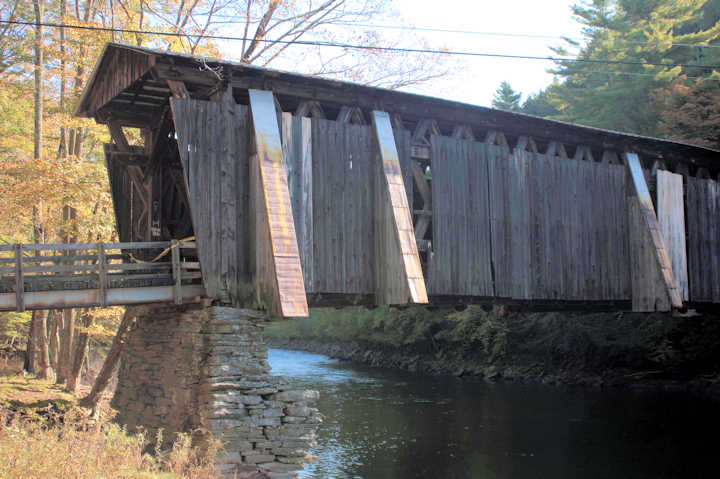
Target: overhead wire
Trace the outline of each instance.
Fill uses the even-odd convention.
[[[287,40],[261,39],[220,35],[209,35],[175,32],[152,31],[133,29],[65,24],[46,22],[34,22],[14,20],[0,20],[0,24],[12,24],[30,26],[38,25],[51,28],[63,28],[96,31],[190,38],[201,38],[230,41],[256,41],[262,43],[273,43],[287,45],[297,45],[327,47],[361,50],[384,51],[402,53],[436,54],[441,55],[506,59],[550,61],[558,63],[579,63],[638,66],[657,66],[669,68],[678,67],[687,68],[720,69],[720,65],[713,65],[617,60],[578,58],[571,58],[546,56],[500,54],[484,52],[460,51],[440,49],[413,48],[361,45],[336,42],[301,40]]]
[[[580,42],[583,38],[561,35],[554,35],[532,34],[509,32],[499,32],[468,30],[455,29],[431,27],[421,27],[401,25],[366,24],[362,23],[344,22],[332,22],[327,26],[344,26],[365,28],[394,30],[460,34],[484,36],[493,36],[513,38],[541,39],[558,40],[568,40]],[[720,48],[720,45],[712,45],[681,43],[670,43],[669,46],[674,46],[698,48]],[[618,42],[623,44],[657,46],[664,44],[660,42],[646,42],[640,41],[619,39]],[[250,23],[253,24],[259,23],[262,17],[252,17]],[[219,18],[237,18],[229,15],[214,15]],[[280,21],[288,19],[280,18]]]

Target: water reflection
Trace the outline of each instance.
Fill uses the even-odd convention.
[[[316,464],[307,466],[301,477],[346,479],[423,478],[614,478],[618,477],[649,478],[702,477],[715,476],[713,466],[717,452],[715,435],[720,426],[720,402],[683,393],[569,390],[538,385],[492,384],[473,380],[428,376],[349,365],[320,355],[284,350],[270,350],[269,360],[275,374],[285,377],[297,386],[320,390],[319,408],[327,418],[319,431],[318,447],[312,452],[320,458]]]

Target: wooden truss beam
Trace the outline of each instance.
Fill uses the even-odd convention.
[[[372,120],[378,151],[376,183],[375,257],[376,285],[376,301],[380,304],[405,304],[409,302],[426,304],[428,300],[407,198],[389,114],[385,112],[372,111]]]
[[[259,90],[249,90],[256,154],[251,158],[251,212],[255,217],[255,281],[257,290],[270,314],[286,317],[308,317],[308,309],[286,172],[274,98],[272,92]]]
[[[645,155],[691,163],[716,170],[716,155],[711,151],[695,151],[693,147],[678,146],[668,147],[653,139],[627,136],[615,132],[595,131],[584,127],[568,125],[536,118],[459,104],[428,98],[417,99],[397,92],[387,92],[369,91],[362,87],[349,87],[343,84],[331,85],[320,80],[268,72],[245,71],[234,67],[230,81],[231,87],[243,93],[249,89],[271,90],[278,95],[289,96],[302,101],[315,101],[324,105],[343,106],[358,106],[366,110],[384,110],[403,117],[407,122],[415,122],[427,118],[429,111],[438,121],[466,124],[476,130],[501,129],[513,136],[533,131],[537,140],[562,142],[568,145],[585,144],[597,150],[610,149],[617,151],[631,150]],[[161,56],[153,70],[159,79],[181,79],[190,87],[213,86],[219,81],[212,71],[201,71],[189,60],[184,63],[175,58],[170,65],[169,60]]]
[[[363,114],[362,109],[358,107],[348,106],[342,106],[340,109],[336,119],[337,122],[344,123],[350,123],[355,124],[362,125],[366,124],[365,118]]]

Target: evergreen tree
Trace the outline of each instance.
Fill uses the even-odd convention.
[[[682,77],[658,94],[665,101],[666,107],[662,113],[661,122],[661,130],[668,138],[717,149],[720,148],[720,75],[707,79],[699,79],[688,87],[686,83],[686,78]]]
[[[577,20],[583,24],[584,45],[569,40],[567,48],[554,48],[558,56],[569,56],[569,48],[579,48],[578,59],[627,62],[622,64],[610,64],[560,61],[554,73],[565,79],[547,98],[557,113],[549,114],[553,118],[610,129],[656,136],[663,133],[660,118],[666,106],[665,99],[657,94],[682,75],[688,75],[690,83],[699,77],[709,77],[720,60],[720,33],[720,9],[713,0],[589,0],[572,8]],[[682,67],[677,64],[702,65],[699,67]]]
[[[521,94],[515,92],[507,81],[503,81],[496,91],[491,105],[495,108],[510,111],[520,111],[521,107],[520,102]]]
[[[555,89],[560,88],[560,84],[555,83],[540,92],[529,96],[522,105],[521,111],[528,114],[546,118],[551,118],[560,115],[561,113],[552,100]]]

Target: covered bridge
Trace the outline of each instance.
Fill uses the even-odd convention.
[[[104,148],[121,242],[143,242],[195,237],[205,295],[225,305],[261,307],[281,316],[306,316],[308,305],[385,304],[515,301],[531,305],[666,310],[692,304],[720,303],[720,152],[685,144],[591,128],[427,97],[233,63],[117,44],[107,44],[75,112],[108,126],[113,141]],[[142,144],[129,144],[125,128],[140,128]]]

